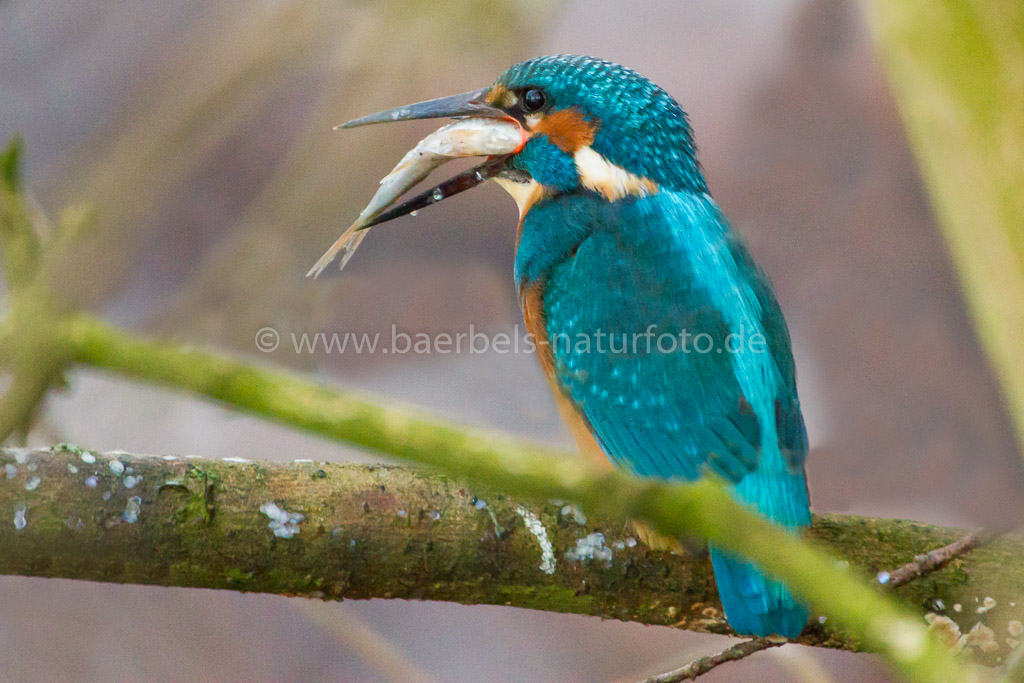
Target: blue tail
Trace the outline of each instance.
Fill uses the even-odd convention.
[[[712,543],[710,553],[719,593],[729,624],[739,634],[766,636],[775,634],[791,638],[797,637],[807,623],[810,611],[795,599],[784,585],[768,578],[754,565],[732,554],[717,548]],[[803,474],[754,472],[743,479],[735,488],[735,497],[753,504],[763,516],[787,528],[801,527],[811,523]]]
[[[808,609],[794,599],[784,586],[764,576],[755,566],[712,546],[711,557],[719,593],[730,626],[739,634],[765,636],[775,634],[791,638],[797,637],[806,625],[809,615]]]

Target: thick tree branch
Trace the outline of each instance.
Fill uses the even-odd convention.
[[[536,506],[481,486],[470,487],[443,476],[400,467],[340,465],[299,461],[289,464],[119,454],[100,456],[71,447],[56,451],[0,450],[0,511],[0,573],[118,582],[241,590],[333,599],[398,598],[511,605],[728,634],[707,559],[653,551],[633,539],[630,524],[596,517],[584,520],[560,500]],[[940,600],[965,633],[980,622],[1002,635],[1024,611],[1013,603],[1024,594],[1024,540],[1006,537],[896,591],[905,602],[926,613]],[[869,574],[962,535],[961,531],[901,521],[832,516],[816,519],[810,535]],[[861,649],[870,645],[813,621],[799,641],[808,645]],[[1002,636],[995,651],[978,653],[992,663],[1010,652]],[[978,615],[986,597],[996,605]]]

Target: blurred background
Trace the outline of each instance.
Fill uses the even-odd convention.
[[[527,354],[297,354],[287,342],[271,355],[259,352],[253,338],[266,325],[281,332],[444,332],[523,332],[512,281],[516,208],[501,189],[490,185],[374,231],[345,272],[310,282],[303,274],[370,198],[379,179],[436,121],[332,133],[331,125],[375,110],[487,85],[510,64],[544,53],[594,54],[632,67],[669,90],[690,114],[712,191],[772,278],[792,332],[812,447],[809,474],[814,511],[901,517],[957,527],[1014,522],[1024,510],[1024,475],[998,387],[975,338],[956,279],[859,8],[846,0],[718,0],[702,3],[649,0],[642,8],[609,0],[400,2],[255,0],[251,3],[101,0],[55,3],[0,0],[0,139],[19,134],[26,140],[26,185],[48,215],[82,203],[95,206],[99,225],[58,287],[65,297],[123,326],[279,364],[471,423],[522,433],[564,446],[571,445],[535,359]],[[330,628],[285,598],[0,576],[0,680],[391,681],[412,674],[436,681],[632,681],[727,646],[721,637],[516,609],[386,601],[328,605]],[[30,441],[40,446],[68,440],[93,449],[278,459],[379,460],[174,394],[76,371],[69,390],[52,398]],[[788,646],[716,671],[705,680],[886,680],[873,657]],[[383,657],[408,667],[399,675],[380,663]]]

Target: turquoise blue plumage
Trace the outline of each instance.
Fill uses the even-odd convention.
[[[799,404],[788,330],[768,280],[709,194],[699,168],[685,115],[668,95],[635,73],[603,62],[555,58],[545,64],[521,66],[503,82],[545,88],[553,101],[580,107],[601,121],[592,146],[611,162],[658,184],[658,192],[610,201],[562,169],[565,152],[534,137],[515,163],[543,185],[560,188],[534,203],[522,219],[515,268],[517,287],[538,297],[556,385],[577,410],[610,461],[640,476],[690,481],[710,471],[730,482],[734,496],[781,526],[798,529],[811,523],[803,468],[808,443]],[[712,562],[728,621],[738,633],[796,637],[805,625],[809,614],[784,588],[747,563],[711,547]],[[617,99],[585,106],[602,90]]]
[[[731,482],[738,499],[753,505],[764,516],[787,527],[803,527],[811,522],[802,467],[808,446],[797,399],[788,335],[768,283],[709,196],[664,192],[652,197],[611,204],[595,197],[565,197],[537,204],[524,219],[516,272],[520,284],[543,281],[543,306],[556,381],[585,419],[610,460],[640,476],[692,480],[709,470]],[[712,548],[715,573],[730,624],[741,633],[798,635],[807,621],[807,610],[796,604],[786,590],[747,565]],[[690,343],[710,353],[681,349],[683,331],[709,336]],[[551,249],[552,227],[558,227],[569,249]],[[725,351],[727,335],[743,334],[737,354]],[[764,334],[764,350],[759,354],[749,338]],[[603,352],[597,352],[596,330],[605,330]],[[676,351],[660,353],[658,344],[667,349],[678,343]],[[644,336],[653,323],[658,337]]]

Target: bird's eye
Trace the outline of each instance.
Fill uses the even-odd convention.
[[[546,102],[546,97],[544,92],[539,89],[529,89],[524,93],[522,101],[524,110],[530,113],[537,112],[545,106]]]

